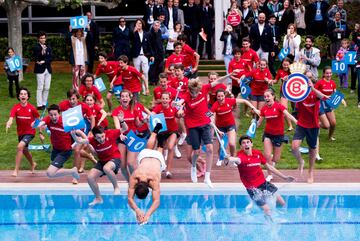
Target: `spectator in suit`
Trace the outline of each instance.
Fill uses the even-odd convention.
[[[192,49],[196,49],[197,48],[198,38],[198,34],[200,30],[200,10],[199,6],[194,4],[194,0],[188,0],[188,4],[184,8],[185,27],[184,30],[185,34],[188,36],[189,44]]]
[[[268,63],[269,69],[274,78],[275,75],[276,77],[276,71],[274,65],[277,54],[278,56],[279,50],[279,44],[281,37],[280,33],[279,28],[276,24],[276,19],[275,15],[270,15],[269,18],[269,25],[271,29],[271,34],[273,41],[273,52],[270,54]]]
[[[150,58],[150,62],[154,62],[154,59],[151,46],[150,44],[149,33],[148,33],[144,31],[145,25],[144,21],[141,19],[136,19],[135,24],[134,31],[132,37],[132,54],[134,67],[140,72],[144,74],[146,80],[150,79],[149,78],[148,74],[149,70],[149,63],[148,58]],[[143,83],[143,93],[145,96],[145,86]]]
[[[173,1],[175,0],[168,0],[167,3],[167,7],[166,7],[164,12],[165,14],[165,19],[164,23],[168,30],[173,30],[175,26],[175,24],[178,18],[178,15],[177,8],[174,8],[173,5]]]
[[[241,32],[238,45],[240,45],[242,38],[243,38],[249,35],[249,31],[251,26],[253,23],[254,16],[250,8],[249,0],[244,0],[242,4],[242,8],[241,10],[242,14],[241,31]]]
[[[152,29],[151,27],[149,35],[150,44],[152,48],[153,54],[154,62],[150,67],[149,74],[150,84],[155,85],[157,85],[158,79],[159,74],[163,71],[164,59],[165,52],[164,49],[164,44],[161,31],[160,28],[161,24],[158,20],[153,23]]]
[[[90,31],[93,34],[87,34],[86,39],[87,49],[89,62],[88,67],[88,72],[91,73],[93,72],[93,68],[95,56],[95,52],[98,48],[99,42],[99,32],[97,24],[92,20],[92,14],[91,12],[87,12],[86,14],[88,18],[88,24],[89,28],[86,29],[86,31]]]
[[[145,23],[146,27],[146,28],[144,29],[149,30],[153,23],[156,18],[154,17],[154,13],[155,5],[153,0],[147,0],[145,3],[145,13],[143,19]]]
[[[177,10],[177,14],[178,16],[176,21],[180,23],[182,25],[182,29],[184,29],[185,20],[184,19],[184,12],[183,10],[179,8],[179,0],[174,0],[174,8],[178,9]]]
[[[159,15],[165,11],[164,0],[158,0],[157,3],[158,1],[157,5],[155,2],[155,6],[153,10],[154,19],[158,19]]]
[[[326,31],[326,28],[328,20],[328,16],[327,11],[329,7],[328,3],[322,0],[316,0],[316,1],[308,5],[305,17],[307,29],[307,33],[311,34],[315,36],[323,35]]]
[[[46,104],[48,100],[49,91],[51,83],[51,76],[52,70],[51,66],[52,56],[52,52],[51,47],[46,44],[46,32],[40,31],[38,35],[38,43],[34,47],[33,51],[33,55],[35,59],[34,73],[36,74],[37,82],[37,109],[45,109]]]
[[[213,20],[215,16],[215,12],[213,7],[210,3],[210,0],[204,0],[200,13],[200,29],[205,33],[207,37],[207,41],[206,41],[200,36],[199,41],[198,52],[201,57],[204,48],[205,42],[206,42],[206,48],[207,58],[209,59],[213,59],[212,50],[212,45],[213,25]]]
[[[271,52],[273,52],[273,39],[270,26],[266,24],[265,25],[265,21],[266,17],[264,13],[260,13],[259,15],[258,22],[257,24],[253,24],[250,29],[250,33],[249,35],[251,42],[252,49],[254,49],[261,60],[262,59],[268,60],[269,54]]]
[[[259,10],[259,11],[265,13],[266,16],[270,16],[271,14],[271,13],[268,7],[267,6],[267,2],[269,1],[265,0],[260,0],[258,1],[259,7],[258,6]]]
[[[126,22],[124,17],[120,17],[119,20],[119,25],[114,29],[113,34],[113,39],[114,55],[117,60],[119,56],[123,55],[130,56],[130,31],[128,27],[126,26]]]

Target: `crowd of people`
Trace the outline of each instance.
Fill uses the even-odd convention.
[[[347,39],[346,12],[343,8],[343,0],[330,8],[325,0],[312,1],[304,8],[301,0],[289,1],[243,0],[240,9],[237,1],[231,1],[229,12],[237,11],[242,19],[238,26],[227,24],[221,38],[224,43],[224,60],[228,74],[220,78],[216,72],[209,72],[207,82],[197,77],[199,62],[206,47],[207,58],[212,59],[211,37],[213,30],[214,9],[209,0],[199,1],[189,0],[186,6],[179,6],[179,0],[155,1],[147,0],[145,19],[137,19],[131,31],[122,17],[113,34],[113,53],[100,52],[95,56],[95,51],[99,46],[97,25],[91,19],[91,13],[87,13],[89,23],[86,29],[70,29],[68,39],[71,46],[70,55],[73,76],[71,88],[66,93],[67,98],[57,104],[48,99],[50,89],[52,52],[46,41],[46,33],[40,31],[34,51],[35,72],[37,80],[36,107],[29,103],[30,93],[26,87],[19,87],[17,71],[12,71],[5,65],[9,82],[9,95],[13,97],[12,81],[15,85],[19,102],[11,109],[6,131],[16,119],[18,140],[15,169],[12,176],[18,176],[23,155],[28,159],[32,173],[37,165],[27,147],[39,128],[41,142],[46,137],[45,130],[49,130],[52,147],[51,162],[46,173],[49,178],[71,176],[75,185],[79,179],[79,173],[83,173],[86,158],[95,164],[87,174],[88,183],[96,197],[90,205],[101,204],[102,200],[97,182],[99,177],[106,175],[114,187],[114,195],[119,193],[116,175],[119,170],[129,185],[129,205],[135,212],[139,222],[145,223],[159,205],[161,173],[167,178],[176,178],[172,172],[174,158],[186,153],[187,159],[191,164],[190,177],[195,184],[202,175],[205,183],[212,189],[211,172],[215,151],[213,146],[214,134],[220,138],[226,134],[228,138],[229,148],[223,162],[235,164],[251,198],[269,215],[270,211],[263,197],[255,194],[254,189],[275,193],[277,189],[271,182],[273,173],[289,181],[294,181],[293,177],[285,176],[274,167],[280,159],[285,131],[285,121],[288,127],[287,131],[293,131],[292,151],[299,164],[299,171],[303,173],[304,163],[299,148],[305,137],[309,148],[309,166],[308,183],[314,182],[314,165],[319,156],[319,127],[329,129],[329,141],[335,141],[334,133],[336,124],[334,109],[328,106],[325,101],[336,91],[337,85],[333,79],[331,67],[324,67],[322,77],[317,69],[321,62],[320,50],[315,47],[313,35],[327,29],[337,33],[334,42],[340,41],[341,46],[334,47],[334,58],[341,59],[351,47],[356,51],[360,41],[360,33],[358,27],[352,34],[352,43]],[[236,151],[237,126],[239,120],[234,113],[236,104],[246,104],[245,114],[254,116],[259,127],[265,121],[263,137],[264,152],[252,149],[252,139],[248,136],[243,136],[239,139],[240,151]],[[311,92],[305,100],[291,104],[292,111],[288,106],[289,102],[281,90],[278,102],[274,88],[276,84],[283,85],[291,74],[292,63],[298,64],[298,69],[307,77]],[[61,113],[79,105],[87,128],[65,132]],[[139,152],[129,151],[128,136],[130,132],[147,141],[147,148]],[[143,213],[134,202],[134,195],[143,200],[147,196],[150,187],[152,190],[153,202],[148,212]],[[102,75],[107,76],[109,89],[105,102],[99,90],[95,85],[95,79]],[[159,123],[150,129],[149,117],[160,112],[164,115],[167,130],[161,132],[163,125]],[[273,65],[280,48],[290,49],[277,71]],[[246,99],[241,98],[241,85],[248,80],[251,93]],[[149,107],[141,103],[141,95],[152,95],[153,99]],[[63,168],[64,163],[74,154],[74,167],[70,169]],[[347,88],[348,74],[340,76],[340,87]],[[266,180],[261,169],[261,163],[269,170]],[[304,48],[300,48],[301,38],[299,34],[306,35]],[[360,64],[350,70],[357,70],[357,78],[360,79]],[[9,47],[7,59],[15,55],[14,50]],[[92,74],[95,57],[99,64]],[[180,145],[185,145],[186,152],[179,152]],[[205,161],[201,156],[202,145],[205,150]],[[156,85],[151,94],[149,85]],[[114,125],[109,124],[109,115],[113,120]],[[278,196],[279,203],[284,204],[284,200]],[[279,40],[284,37],[282,48]],[[40,116],[39,111],[49,114]],[[222,161],[218,160],[217,164],[222,166]],[[335,23],[335,29],[330,30]],[[114,96],[117,102],[113,104]]]

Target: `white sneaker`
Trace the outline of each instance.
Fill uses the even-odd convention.
[[[316,160],[318,161],[323,160],[323,157],[322,159],[318,153],[316,156]]]
[[[163,154],[164,152],[164,159],[167,160],[168,154],[168,149],[167,149],[165,150],[164,150]]]
[[[178,145],[180,145],[181,146],[184,142],[187,135],[186,133],[182,133],[180,136],[179,140],[178,141]]]
[[[174,148],[175,152],[175,157],[177,158],[181,158],[182,156],[182,155],[178,148],[178,145],[175,145],[175,150]]]
[[[197,181],[197,171],[196,167],[191,167],[191,179],[193,183],[197,183],[198,179]]]
[[[272,175],[268,175],[266,178],[266,181],[269,182],[273,179],[273,176]]]
[[[216,163],[216,166],[220,167],[221,166],[222,166],[223,161],[219,159],[218,159]]]
[[[205,174],[204,183],[208,185],[209,188],[214,188],[214,187],[211,181],[210,176],[210,172],[206,172]]]
[[[172,177],[172,173],[170,171],[166,171],[166,178],[171,179]]]
[[[354,92],[354,90],[351,89],[350,92],[352,95]]]

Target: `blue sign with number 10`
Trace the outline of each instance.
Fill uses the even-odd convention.
[[[64,129],[65,132],[69,132],[76,129],[82,129],[86,127],[86,125],[83,116],[81,105],[78,105],[78,106],[71,108],[66,111],[65,110],[62,114],[63,125]]]
[[[88,24],[88,20],[87,16],[78,16],[70,18],[70,24],[72,29],[79,29],[83,28],[84,30]]]
[[[11,72],[13,72],[17,70],[22,70],[22,62],[20,57],[19,56],[15,56],[11,58],[6,60],[7,65],[8,65]]]
[[[326,104],[332,108],[336,109],[340,104],[341,102],[344,98],[344,94],[340,93],[342,92],[337,91],[333,93],[330,98],[326,100]]]
[[[348,69],[348,67],[346,63],[344,62],[346,61],[339,61],[333,60],[332,63],[332,72],[334,73],[338,73],[338,74],[342,73],[346,73]]]
[[[146,140],[139,137],[135,135],[135,134],[131,129],[130,132],[126,135],[127,139],[126,138],[125,142],[127,146],[129,151],[134,152],[139,152],[145,148],[147,143],[147,141]]]

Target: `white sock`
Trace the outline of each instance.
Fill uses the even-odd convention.
[[[207,180],[210,180],[210,172],[205,172],[205,178],[203,179]]]

